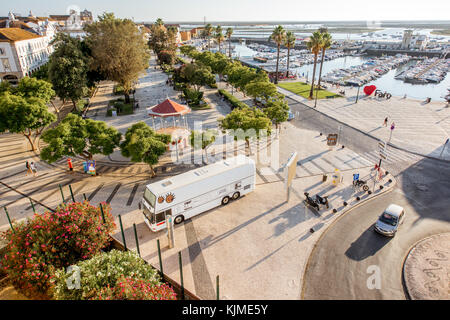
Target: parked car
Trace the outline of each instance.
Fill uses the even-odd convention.
[[[405,218],[404,216],[405,214],[404,208],[398,205],[390,204],[386,209],[380,216],[375,224],[374,229],[377,232],[385,236],[393,237],[396,233],[399,227],[403,222]]]

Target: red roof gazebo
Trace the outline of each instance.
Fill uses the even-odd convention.
[[[147,108],[147,114],[153,118],[153,124],[155,128],[154,119],[155,117],[159,117],[161,121],[161,128],[162,126],[162,118],[173,117],[173,125],[175,128],[175,118],[176,116],[180,117],[185,115],[191,112],[191,110],[188,106],[180,104],[169,99],[164,100],[164,101],[157,105]],[[187,124],[185,121],[185,127]]]

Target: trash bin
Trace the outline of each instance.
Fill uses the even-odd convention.
[[[326,182],[327,178],[327,175],[324,174],[323,176],[323,180],[321,181]]]

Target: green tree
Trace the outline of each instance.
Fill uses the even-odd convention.
[[[85,28],[87,35],[86,39],[92,49],[92,55],[94,59],[94,66],[108,79],[116,82],[124,88],[125,102],[130,103],[130,94],[133,84],[138,80],[139,74],[148,67],[149,51],[142,34],[132,20],[115,18],[113,14],[106,13],[99,17],[99,21],[86,25]]]
[[[277,93],[277,89],[275,85],[269,82],[258,81],[254,81],[252,82],[251,82],[245,86],[245,90],[246,94],[254,98],[254,99],[259,98],[263,98],[267,100],[268,98],[276,95]]]
[[[55,46],[55,50],[49,58],[49,78],[58,97],[62,100],[63,104],[66,100],[70,100],[75,108],[77,101],[83,97],[87,92],[87,83],[88,61],[81,49],[81,41],[64,33],[59,33],[53,41]]]
[[[322,72],[322,68],[325,56],[326,50],[330,48],[332,44],[332,37],[330,33],[329,34],[326,28],[322,28],[318,31],[320,31],[322,35],[322,39],[321,48],[322,52],[321,63],[319,73],[318,84],[318,88],[320,91],[321,76]]]
[[[274,100],[267,103],[267,107],[264,110],[264,112],[269,119],[276,125],[276,129],[278,129],[280,124],[288,120],[289,114],[289,107],[287,102],[283,99],[278,99]]]
[[[125,139],[120,146],[122,155],[126,157],[130,157],[132,162],[143,162],[148,164],[150,168],[152,177],[156,176],[153,166],[157,164],[160,158],[167,150],[168,144],[171,140],[171,136],[164,134],[158,134],[144,122],[139,122],[132,125],[127,131],[125,135]]]
[[[287,63],[287,70],[286,75],[288,78],[289,74],[290,58],[290,50],[295,47],[296,38],[293,32],[292,31],[288,31],[286,34],[285,42],[284,45],[288,48]]]
[[[310,92],[309,98],[311,99],[313,98],[313,94],[315,77],[316,68],[318,55],[321,49],[322,43],[322,34],[317,31],[312,34],[312,35],[307,43],[307,47],[314,55],[314,62],[313,73]]]
[[[192,58],[192,54],[196,51],[197,51],[195,47],[194,46],[186,45],[185,45],[180,47],[180,52],[184,55],[188,56]]]
[[[283,43],[284,43],[286,35],[286,32],[284,28],[280,25],[273,30],[269,40],[271,40],[275,42],[277,46],[277,56],[276,71],[276,75],[275,84],[279,83],[278,82],[279,59],[280,48]]]
[[[219,51],[217,52],[221,52],[221,44],[224,40],[225,39],[223,33],[222,27],[219,25],[215,28],[215,32],[214,37],[217,42],[219,47]]]
[[[78,155],[87,160],[92,160],[94,154],[102,154],[106,156],[114,152],[114,149],[119,146],[121,135],[115,128],[107,126],[105,122],[88,119],[83,119],[79,116],[74,114],[70,114],[65,118],[55,128],[45,131],[41,138],[49,145],[42,149],[40,158],[51,163],[56,161],[64,156],[69,156],[73,157]]]
[[[226,36],[228,40],[229,44],[229,58],[233,57],[232,56],[231,45],[231,37],[233,33],[233,29],[230,27],[228,28],[227,28],[226,32]]]
[[[271,130],[271,120],[260,110],[256,108],[244,107],[242,108],[236,108],[230,113],[226,117],[218,119],[219,127],[224,131],[229,130],[233,130],[234,138],[236,140],[244,140],[249,148],[250,143],[249,140],[252,138],[260,138],[261,133],[270,134]]]
[[[36,138],[41,135],[44,128],[56,120],[55,115],[49,112],[44,100],[32,97],[26,98],[18,95],[14,95],[8,92],[4,92],[0,97],[0,133],[6,132],[17,133],[21,134],[26,137],[33,151],[37,150],[35,142]]]
[[[201,64],[195,63],[190,63],[182,67],[181,73],[188,83],[193,86],[194,89],[198,92],[200,92],[201,87],[205,85],[211,85],[215,83],[215,78],[211,71],[210,67]]]
[[[190,139],[190,143],[194,150],[202,149],[204,151],[205,155],[206,163],[208,162],[207,155],[207,148],[213,143],[214,143],[218,133],[216,130],[209,129],[205,131],[198,131],[192,130],[191,132]]]

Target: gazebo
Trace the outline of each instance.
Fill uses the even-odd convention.
[[[155,117],[159,117],[160,121],[161,129],[165,127],[164,124],[166,123],[165,118],[172,117],[173,121],[173,127],[176,127],[175,119],[179,116],[179,123],[183,123],[182,127],[188,128],[187,121],[186,114],[191,112],[191,110],[188,106],[180,104],[169,99],[164,100],[164,101],[157,105],[147,108],[148,115],[152,117],[154,130],[156,130],[155,121]]]
[[[172,141],[168,144],[168,149],[172,151],[176,151],[177,159],[178,162],[178,150],[186,148],[189,144],[189,140],[190,132],[188,126],[186,114],[191,112],[191,110],[188,106],[180,104],[169,99],[167,99],[157,105],[147,108],[147,112],[150,117],[152,117],[153,125],[154,130],[160,133],[168,134],[172,136]],[[165,118],[167,118],[172,116],[173,122],[173,126],[165,126],[166,123]],[[155,125],[155,117],[160,117],[160,127],[158,130]],[[176,126],[176,117],[179,117],[179,127]]]

